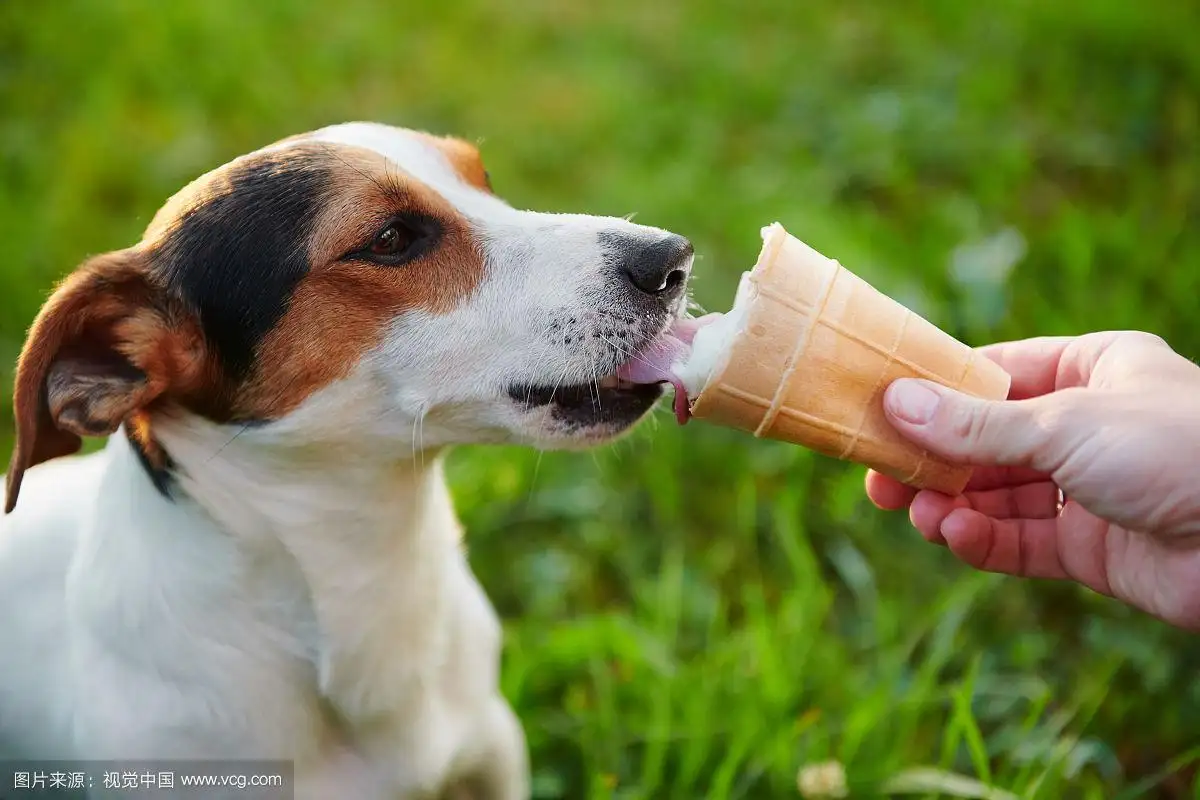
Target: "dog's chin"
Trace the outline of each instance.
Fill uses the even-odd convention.
[[[637,384],[610,379],[602,382],[563,386],[514,384],[507,389],[510,400],[539,420],[537,438],[539,446],[564,448],[592,446],[616,438],[634,427],[651,409],[664,393],[662,384]]]

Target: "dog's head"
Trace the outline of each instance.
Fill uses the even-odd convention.
[[[80,448],[80,437],[109,435],[123,425],[148,457],[155,456],[155,419],[182,412],[233,425],[273,427],[283,438],[312,443],[349,437],[408,456],[414,446],[468,442],[518,442],[550,447],[596,443],[630,428],[662,394],[659,383],[635,384],[615,377],[621,367],[664,338],[682,314],[693,250],[687,239],[615,218],[518,211],[494,195],[477,150],[465,142],[375,124],[353,123],[291,138],[233,161],[199,178],[168,201],[134,247],[89,259],[56,290],[35,321],[19,363],[15,399],[18,439],[9,475],[8,509],[13,507],[25,468]]]

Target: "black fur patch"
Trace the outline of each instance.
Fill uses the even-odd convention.
[[[290,150],[264,156],[232,170],[227,189],[185,215],[176,229],[165,240],[155,258],[169,288],[197,312],[206,337],[227,374],[236,381],[247,376],[252,366],[257,345],[286,312],[295,288],[309,269],[307,246],[330,181],[330,170],[319,157]]]
[[[128,442],[134,451],[140,464],[156,490],[166,499],[173,500],[172,491],[174,484],[174,465],[167,456],[162,466],[155,463],[146,450],[129,429],[125,427],[124,431]]]

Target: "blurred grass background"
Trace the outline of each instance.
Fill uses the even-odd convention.
[[[0,359],[7,381],[25,329],[53,282],[88,254],[131,244],[163,199],[200,172],[280,137],[337,121],[367,118],[479,140],[498,192],[520,207],[620,215],[676,230],[697,244],[696,300],[718,311],[759,249],[758,228],[774,219],[967,342],[1127,327],[1156,331],[1189,357],[1200,357],[1200,61],[1198,5],[1183,0],[927,3],[513,0],[424,3],[187,0],[11,0],[0,4]],[[529,732],[538,798],[793,798],[804,765],[839,760],[855,796],[877,796],[897,773],[920,766],[940,771],[943,796],[983,796],[944,777],[955,773],[1022,798],[1200,797],[1200,642],[1081,590],[972,573],[863,500],[860,469],[701,424],[679,430],[661,413],[622,443],[588,454],[541,454],[515,449],[461,449],[450,464],[477,571],[507,623],[504,683]],[[11,443],[6,396],[0,445]]]

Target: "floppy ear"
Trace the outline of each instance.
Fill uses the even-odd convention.
[[[202,344],[197,325],[152,282],[141,253],[126,249],[89,259],[59,286],[35,319],[19,359],[14,395],[16,443],[7,477],[6,514],[14,509],[25,470],[45,461],[79,451],[83,436],[105,436],[115,432],[123,422],[161,397],[174,386],[195,380],[201,365]]]

